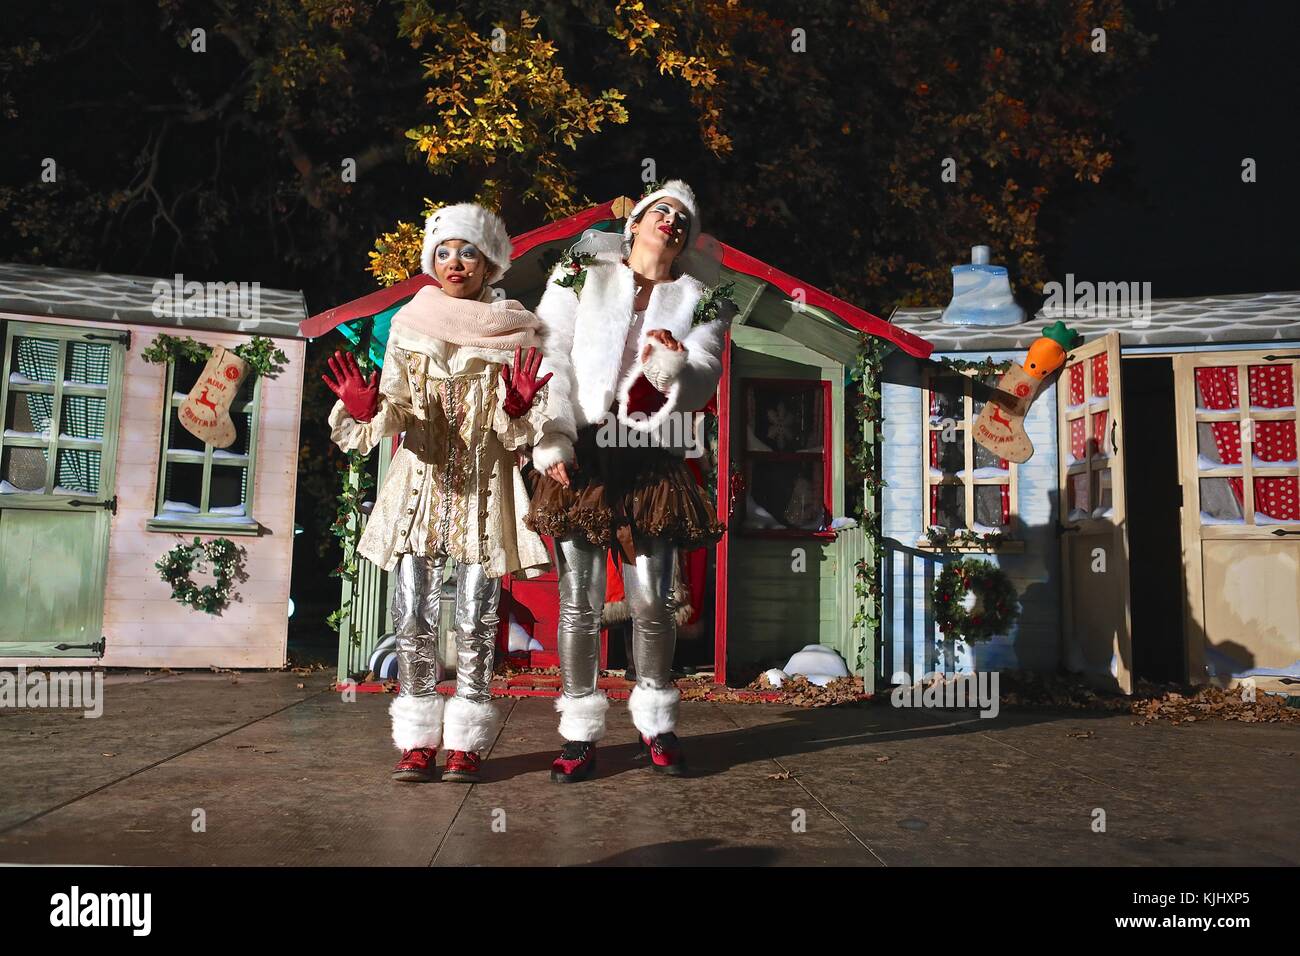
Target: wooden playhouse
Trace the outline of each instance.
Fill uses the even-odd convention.
[[[0,399],[4,417],[0,443],[0,666],[277,667],[285,663],[305,342],[297,333],[305,312],[302,293],[234,283],[206,284],[8,264],[0,265],[0,334],[4,344]],[[233,348],[258,335],[270,338],[289,358],[276,377],[248,376],[230,409],[237,436],[229,449],[213,449],[179,426],[178,409],[203,367],[182,357],[151,365],[141,357],[159,332]],[[243,549],[246,580],[235,582],[233,600],[216,615],[174,601],[155,564],[174,547],[197,537],[206,542],[225,537]]]
[[[936,362],[919,362],[902,353],[892,356],[885,369],[882,524],[888,558],[884,570],[884,670],[910,673],[1016,668],[1085,673],[1103,685],[1129,692],[1136,678],[1225,683],[1253,675],[1261,684],[1300,676],[1300,515],[1297,511],[1297,395],[1300,391],[1300,295],[1294,292],[1154,300],[1146,313],[1095,307],[1080,314],[1042,313],[1022,325],[999,328],[945,325],[939,309],[897,311],[892,321],[934,343]],[[952,534],[1002,532],[1005,538],[986,556],[1014,580],[1024,612],[1011,634],[971,647],[945,640],[934,625],[932,591],[941,563],[974,547],[935,548],[928,527]],[[1001,461],[971,441],[970,426],[992,379],[961,365],[989,359],[1019,361],[1046,324],[1061,318],[1085,337],[1062,371],[1040,392],[1025,422],[1036,453],[1020,466]],[[945,424],[956,425],[957,442],[936,441]]]
[[[707,435],[700,476],[729,524],[728,533],[708,554],[699,625],[679,637],[676,664],[713,672],[718,681],[746,682],[762,669],[780,665],[807,644],[832,647],[871,688],[875,680],[875,641],[853,622],[862,602],[856,591],[858,562],[874,554],[868,530],[844,518],[855,489],[846,488],[846,430],[861,427],[846,411],[846,376],[856,357],[864,334],[881,337],[912,356],[924,357],[931,349],[924,340],[720,242],[712,250],[720,264],[720,282],[732,282],[736,314],[713,412],[700,422]],[[535,307],[554,262],[586,230],[619,231],[633,200],[622,197],[514,238],[513,266],[501,284],[508,295]],[[391,629],[389,582],[381,570],[362,560],[357,582],[344,585],[338,678],[361,677],[370,670],[374,648]],[[304,321],[301,334],[314,338],[338,330],[381,363],[389,319],[430,278],[420,275]],[[504,583],[501,648],[512,624],[527,631],[531,667],[556,665],[557,587],[553,572],[539,579]],[[375,477],[381,481],[392,446],[380,445]],[[608,646],[602,636],[602,667],[608,661]],[[443,661],[454,666],[454,656],[446,646]]]

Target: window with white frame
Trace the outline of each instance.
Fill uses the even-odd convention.
[[[1015,532],[1016,466],[974,442],[971,427],[983,408],[984,400],[971,388],[974,381],[992,387],[1000,377],[996,374],[978,379],[973,375],[956,371],[929,376],[922,391],[923,435],[922,528],[944,530],[951,535],[1000,533],[1008,536]]]
[[[245,378],[229,410],[237,433],[230,448],[218,449],[194,436],[180,423],[179,408],[202,372],[203,365],[178,357],[168,363],[166,387],[167,413],[163,427],[155,516],[148,524],[154,529],[219,527],[223,530],[257,530],[252,511],[257,438],[257,418],[261,377],[252,373]]]

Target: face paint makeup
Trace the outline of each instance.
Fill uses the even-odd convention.
[[[689,214],[664,203],[658,203],[651,208],[662,215],[669,223],[672,228],[684,231],[689,230],[690,220]]]
[[[465,243],[457,249],[441,243],[435,250],[435,257],[440,262],[447,262],[453,257],[458,258],[467,265],[477,264],[481,255],[480,251],[471,243]]]

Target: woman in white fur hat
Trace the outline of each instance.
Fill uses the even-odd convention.
[[[594,744],[604,735],[607,699],[597,688],[598,646],[607,554],[612,547],[622,557],[624,585],[632,618],[637,680],[628,703],[632,719],[657,771],[678,775],[685,769],[676,730],[680,694],[670,676],[676,635],[672,587],[676,550],[716,542],[723,531],[712,506],[702,494],[682,456],[694,434],[694,415],[715,393],[721,372],[721,356],[729,316],[708,308],[705,285],[682,270],[682,255],[693,248],[699,232],[697,201],[689,186],[678,179],[652,189],[635,205],[625,224],[623,248],[563,261],[553,273],[536,312],[545,325],[545,369],[553,370],[552,407],[557,420],[532,451],[530,528],[554,538],[560,590],[559,645],[563,692],[557,703],[564,746],[553,764],[552,780],[566,783],[586,779],[594,768]]]
[[[359,544],[358,553],[396,575],[392,610],[397,639],[400,692],[390,706],[393,742],[403,754],[392,775],[397,780],[423,782],[435,779],[437,749],[441,743],[449,752],[443,780],[477,781],[481,751],[491,743],[499,722],[490,694],[501,580],[508,573],[534,577],[550,565],[542,539],[523,524],[529,498],[517,466],[515,450],[542,440],[554,425],[548,408],[549,374],[537,379],[541,324],[517,300],[495,299],[490,285],[510,267],[511,242],[499,216],[468,202],[439,209],[426,222],[421,267],[442,286],[425,286],[392,318],[381,377],[364,380],[351,353],[337,353],[329,363],[336,379],[324,378],[339,399],[329,415],[333,439],[343,451],[370,451],[386,436],[404,433]],[[438,619],[444,564],[449,555],[456,560],[457,691],[445,707],[439,694]]]

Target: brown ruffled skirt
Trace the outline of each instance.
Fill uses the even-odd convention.
[[[684,459],[663,448],[600,447],[596,441],[597,425],[579,429],[575,446],[577,468],[569,467],[569,489],[528,465],[522,472],[531,494],[531,507],[524,524],[536,533],[559,538],[582,535],[591,543],[618,549],[628,559],[634,557],[633,535],[667,536],[685,550],[717,542],[725,530]]]

